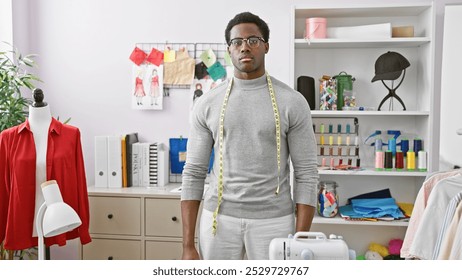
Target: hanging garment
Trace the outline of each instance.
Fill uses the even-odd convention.
[[[462,260],[462,221],[461,223],[462,217],[462,203],[459,203],[456,209],[452,220],[450,224],[447,228],[446,233],[442,241],[438,257],[437,259],[442,260],[452,259],[457,260]]]
[[[33,228],[36,186],[36,154],[33,135],[27,119],[23,124],[2,131],[0,135],[0,242],[4,242],[5,249],[14,250],[20,250],[37,246],[37,237],[33,237]],[[81,226],[69,232],[54,237],[44,238],[47,246],[57,244],[61,246],[66,244],[66,240],[73,239],[79,237],[82,244],[88,244],[91,240],[89,233],[89,206],[83,156],[81,147],[80,132],[78,128],[63,124],[52,117],[48,133],[48,140],[46,166],[47,180],[56,180],[58,184],[64,201],[76,211],[82,222]]]
[[[446,171],[448,172],[436,173],[425,180],[417,195],[414,205],[411,217],[406,231],[401,250],[400,256],[403,258],[411,258],[413,257],[409,254],[409,250],[413,242],[416,231],[420,224],[421,219],[427,204],[428,199],[433,188],[440,180],[451,177],[455,175],[461,174],[461,170]]]
[[[446,209],[446,210],[440,230],[436,242],[434,250],[432,257],[432,259],[438,259],[438,255],[439,255],[443,240],[447,237],[447,230],[453,219],[456,218],[455,215],[457,207],[462,199],[462,191],[461,191],[451,199]]]
[[[436,184],[429,197],[427,206],[424,212],[419,226],[416,231],[414,238],[409,251],[410,255],[415,258],[428,260],[432,258],[433,252],[438,238],[438,234],[441,228],[443,218],[450,200],[462,190],[462,175],[461,174],[441,180]]]

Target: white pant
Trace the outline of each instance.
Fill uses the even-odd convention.
[[[207,210],[203,209],[200,221],[199,242],[199,249],[202,259],[209,260],[242,260],[245,254],[247,259],[254,260],[262,260],[269,259],[269,245],[272,239],[277,238],[285,238],[294,233],[295,225],[295,219],[293,214],[277,218],[263,219],[247,219],[237,218],[220,214],[217,217],[217,232],[215,237],[212,232],[213,213]]]

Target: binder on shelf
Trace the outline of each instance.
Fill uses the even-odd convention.
[[[96,136],[95,139],[95,187],[104,187],[104,188],[108,187],[108,163],[107,159],[108,153],[107,140],[107,136]]]
[[[171,138],[169,139],[170,145],[170,170],[171,174],[181,174],[183,170],[186,159],[187,138],[179,137],[181,138]]]
[[[169,182],[168,177],[168,151],[162,143],[135,143],[133,146],[133,178],[135,186],[150,187],[163,187]]]
[[[158,146],[158,156],[157,185],[161,187],[162,187],[168,184],[169,182],[169,158],[168,160],[169,153],[168,149],[166,145],[162,143],[161,142]]]
[[[128,180],[127,163],[127,159],[126,140],[126,135],[123,135],[121,139],[121,143],[122,159],[122,187],[128,187]]]
[[[132,186],[141,186],[141,157],[142,153],[141,152],[142,148],[142,144],[138,142],[132,144],[132,164],[131,168],[132,180]]]
[[[125,141],[125,147],[127,159],[126,170],[127,168],[127,187],[130,187],[134,185],[133,181],[132,172],[132,154],[133,144],[138,142],[138,133],[128,133],[130,134],[126,134]]]
[[[121,136],[107,136],[107,149],[108,181],[108,188],[122,188],[122,153]]]

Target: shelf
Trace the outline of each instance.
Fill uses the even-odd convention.
[[[427,111],[356,111],[358,110],[350,111],[342,111],[324,110],[326,111],[318,110],[312,110],[311,113],[312,117],[339,116],[337,117],[356,116],[429,116],[431,112]]]
[[[401,47],[418,47],[422,45],[430,43],[431,39],[428,37],[414,37],[410,38],[400,38],[378,39],[328,39],[313,39],[309,40],[303,39],[295,39],[294,41],[296,50],[297,49],[334,48],[378,48]]]
[[[349,221],[344,219],[339,216],[337,216],[332,218],[328,218],[317,216],[315,216],[313,220],[313,224],[321,224],[342,225],[349,225],[376,226],[388,226],[403,227],[407,227],[409,223],[405,220],[401,221]]]
[[[426,177],[428,174],[428,172],[420,171],[378,171],[374,170],[371,168],[365,168],[367,169],[353,170],[318,170],[319,175],[343,175],[366,176],[390,176],[411,177]]]

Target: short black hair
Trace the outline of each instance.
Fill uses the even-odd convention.
[[[252,23],[256,24],[262,34],[264,40],[267,42],[269,41],[269,32],[270,34],[269,28],[266,22],[260,18],[260,17],[249,12],[243,12],[238,14],[235,17],[229,21],[227,26],[225,30],[225,39],[227,44],[229,45],[230,41],[230,32],[232,28],[236,25],[243,23]]]

